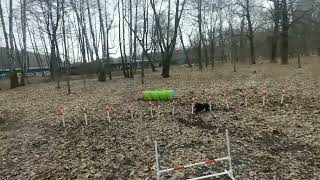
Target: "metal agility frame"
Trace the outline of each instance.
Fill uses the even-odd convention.
[[[161,170],[160,167],[159,163],[158,146],[156,140],[155,143],[155,152],[156,164],[156,168],[157,174],[156,172],[157,180],[160,180],[161,174],[173,171],[177,171],[196,166],[212,164],[218,163],[219,162],[228,161],[229,165],[229,170],[226,170],[223,172],[213,174],[189,179],[190,180],[198,180],[225,175],[229,176],[231,180],[235,180],[234,175],[233,177],[233,172],[231,160],[230,145],[228,130],[226,130],[226,136],[227,152],[227,156],[225,157],[211,160],[207,160],[202,162],[192,164],[181,166],[175,166],[177,167]]]

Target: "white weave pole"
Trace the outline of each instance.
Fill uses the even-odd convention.
[[[160,158],[158,156],[158,152],[157,141],[155,141],[155,153],[156,163],[156,167],[157,175],[156,173],[157,179],[158,180],[160,180],[160,174],[161,176],[160,170],[158,158]]]
[[[229,173],[232,175],[229,177],[233,177],[233,175],[232,163],[231,154],[230,145],[229,136],[228,129],[226,129],[226,138],[227,148],[229,160]]]

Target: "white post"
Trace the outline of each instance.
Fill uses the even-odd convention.
[[[157,141],[155,141],[155,151],[156,165],[156,172],[157,180],[160,180],[160,171],[159,162],[158,157],[159,159],[158,154]]]
[[[231,175],[233,176],[232,161],[231,156],[230,145],[229,136],[228,129],[226,129],[226,139],[227,147],[229,162],[229,170]]]
[[[212,105],[211,96],[209,96],[209,107],[210,113],[212,110]]]
[[[193,98],[192,98],[192,102],[191,107],[192,105],[191,110],[191,114],[194,114],[194,103],[195,99]]]
[[[107,105],[105,106],[107,113],[108,122],[111,123],[110,112],[110,107]]]
[[[63,127],[65,127],[65,120],[64,113],[60,116],[63,116],[61,117],[62,119]]]
[[[173,104],[172,113],[174,117],[175,114],[175,101],[173,99]]]
[[[62,122],[64,128],[65,126],[65,118],[64,114],[65,116],[65,111],[63,106],[62,106],[58,107],[57,113],[60,115],[61,115],[61,118]]]
[[[229,109],[229,105],[227,95],[225,95],[225,101],[227,108],[228,109]]]
[[[149,101],[150,109],[151,117],[154,118],[153,109],[153,105],[151,101]]]
[[[111,112],[107,111],[107,117],[110,124],[111,122],[110,113]]]
[[[265,89],[263,89],[262,94],[263,98],[262,96],[263,100],[263,106],[265,106],[266,102],[267,90]]]
[[[285,91],[286,90],[282,90],[281,100],[281,104],[283,104]]]
[[[248,105],[247,96],[247,92],[245,90],[243,94],[244,96],[245,104],[246,108]]]
[[[130,103],[130,107],[131,117],[132,121],[134,118],[134,112],[133,105],[134,104]]]
[[[161,113],[160,109],[160,105],[158,105],[158,113],[157,114],[159,119]]]
[[[87,116],[86,111],[84,114],[85,124],[88,125]]]

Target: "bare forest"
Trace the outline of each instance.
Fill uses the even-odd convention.
[[[0,0],[0,179],[206,179],[320,179],[320,102],[320,0]]]

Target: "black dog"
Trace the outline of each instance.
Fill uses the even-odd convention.
[[[194,111],[195,113],[206,112],[210,112],[210,107],[208,103],[200,104],[202,103],[196,103],[194,107]]]

